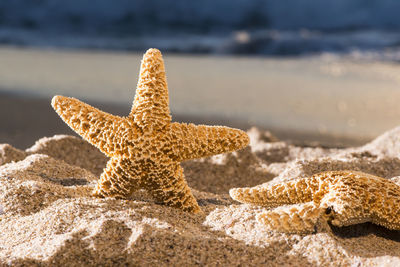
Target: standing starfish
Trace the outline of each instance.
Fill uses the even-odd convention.
[[[248,146],[249,139],[246,133],[240,130],[219,126],[210,126],[179,123],[171,123],[168,92],[164,63],[160,51],[156,49],[148,49],[143,58],[135,97],[130,114],[126,117],[118,117],[99,110],[76,99],[56,95],[52,100],[52,106],[63,120],[75,131],[85,139],[111,158],[100,177],[93,194],[99,197],[106,197],[127,198],[135,191],[142,188],[147,190],[157,202],[186,211],[197,212],[201,211],[184,178],[183,169],[179,163],[183,161],[232,151]]]
[[[395,230],[400,230],[400,186],[387,179],[356,171],[333,171],[316,174],[309,178],[304,178],[277,184],[267,184],[249,188],[239,188],[231,189],[229,193],[232,198],[242,203],[249,203],[272,207],[281,206],[257,215],[257,219],[273,230],[291,233],[313,232],[318,219],[323,218],[338,227],[366,222],[371,222]]]

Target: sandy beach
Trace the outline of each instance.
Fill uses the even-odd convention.
[[[389,63],[353,61],[333,57],[283,58],[278,59],[222,56],[198,56],[166,54],[165,57],[170,94],[170,104],[174,119],[212,124],[220,124],[247,129],[254,125],[271,131],[283,140],[319,141],[326,145],[360,145],[399,124],[400,107],[395,99],[400,99],[400,65]],[[23,149],[41,136],[50,136],[57,133],[70,133],[65,128],[59,131],[55,131],[61,124],[57,122],[48,105],[52,96],[58,94],[79,98],[116,114],[124,115],[128,113],[133,99],[141,54],[129,53],[20,49],[3,46],[0,50],[0,88],[5,94],[0,95],[1,108],[10,112],[2,113],[0,118],[2,142],[11,143]],[[46,127],[43,121],[52,122],[47,124],[56,127]]]
[[[362,171],[389,179],[400,186],[399,127],[385,133],[370,143],[363,146],[344,149],[328,149],[293,146],[278,140],[269,133],[254,128],[248,132],[251,139],[250,146],[241,151],[183,163],[188,183],[205,214],[196,215],[157,204],[142,191],[138,191],[131,199],[121,200],[111,198],[101,199],[91,197],[90,193],[106,161],[105,156],[80,138],[65,135],[42,139],[24,152],[6,144],[0,147],[0,230],[0,264],[8,266],[75,266],[80,265],[91,266],[102,265],[135,266],[169,265],[214,266],[264,265],[273,266],[394,266],[400,264],[400,233],[368,222],[344,227],[335,227],[322,221],[312,234],[288,234],[271,231],[254,218],[266,208],[236,203],[228,196],[228,189],[235,187],[253,186],[271,181],[278,182],[309,176],[320,171],[349,169]]]
[[[396,188],[382,200],[392,205],[399,200],[393,198],[400,190],[400,129],[397,125],[400,109],[396,100],[400,96],[398,71],[400,67],[389,63],[356,62],[335,58],[262,59],[252,58],[180,56],[165,54],[173,121],[225,125],[245,129],[250,139],[250,145],[236,152],[182,162],[185,177],[203,213],[193,214],[159,204],[145,190],[137,190],[126,199],[96,198],[91,194],[108,159],[102,152],[74,134],[50,107],[50,98],[57,94],[77,97],[105,111],[118,115],[128,115],[133,98],[140,58],[137,54],[59,51],[7,48],[0,50],[0,88],[4,89],[0,95],[0,161],[0,266],[393,266],[400,265],[400,232],[374,223],[373,219],[340,227],[334,225],[323,216],[316,221],[311,233],[289,233],[272,230],[257,219],[260,214],[274,208],[235,202],[228,193],[231,188],[261,186],[270,183],[278,184],[311,176],[324,171],[348,170],[359,171],[378,176]],[[395,218],[399,214],[387,214]]]
[[[400,15],[400,0],[336,1],[204,0],[89,1],[19,0],[0,2],[0,267],[173,266],[296,266],[400,267]]]

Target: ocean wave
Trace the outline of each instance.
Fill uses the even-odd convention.
[[[6,44],[30,46],[130,50],[142,50],[152,46],[174,52],[292,56],[325,53],[353,53],[357,51],[368,54],[390,54],[395,55],[400,45],[400,17],[397,12],[400,8],[400,0],[337,0],[333,1],[313,0],[289,0],[283,1],[261,0],[208,0],[196,1],[176,0],[172,1],[162,0],[116,0],[112,1],[104,0],[91,1],[87,0],[6,0],[0,2],[0,43]]]

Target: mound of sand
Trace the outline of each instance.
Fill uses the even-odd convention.
[[[311,147],[298,147],[278,140],[270,134],[254,128],[248,131],[252,145],[241,151],[183,163],[187,180],[205,215],[194,215],[156,204],[143,192],[138,192],[130,200],[100,199],[91,197],[90,193],[107,160],[105,156],[89,144],[76,137],[61,135],[38,140],[34,146],[23,151],[6,144],[0,146],[0,265],[33,266],[121,265],[125,266],[196,265],[230,265],[306,266],[313,265],[386,265],[391,266],[400,265],[400,231],[393,231],[368,223],[340,228],[336,228],[327,224],[319,226],[316,233],[307,235],[285,234],[268,231],[255,220],[255,215],[264,208],[237,204],[229,198],[228,190],[233,187],[253,186],[273,180],[277,182],[311,175],[320,171],[349,169],[358,170],[391,179],[400,185],[400,127],[388,132],[362,147],[341,149],[327,149]]]

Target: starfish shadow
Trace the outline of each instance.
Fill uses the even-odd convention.
[[[365,258],[373,258],[381,256],[387,256],[400,257],[400,250],[398,249],[400,240],[400,231],[390,230],[384,227],[369,222],[365,223],[342,227],[338,227],[331,225],[329,225],[331,229],[337,243],[350,254],[359,256]]]
[[[41,175],[40,175],[43,179],[54,184],[55,184],[67,187],[72,186],[78,186],[87,185],[91,182],[86,179],[82,178],[56,178],[48,177]]]
[[[342,238],[355,238],[367,236],[372,234],[376,236],[394,241],[400,242],[400,230],[390,230],[382,226],[377,225],[369,222],[365,223],[353,225],[341,227],[338,227],[330,224],[330,228],[335,235]]]

